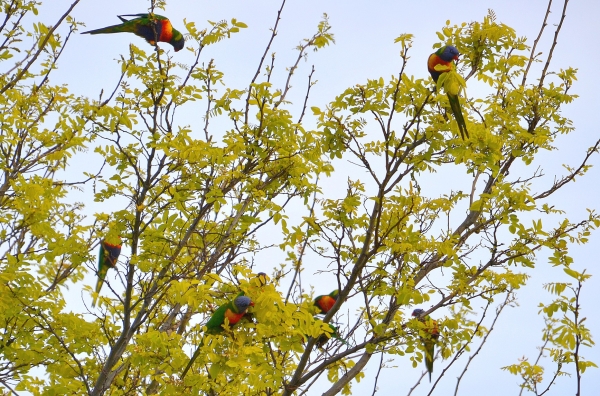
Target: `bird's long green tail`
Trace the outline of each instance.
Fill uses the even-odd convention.
[[[134,33],[135,29],[136,28],[132,25],[121,24],[117,25],[114,25],[106,27],[85,32],[81,33],[84,34],[93,34],[91,35],[100,34],[107,34],[114,33],[129,32]]]
[[[108,271],[109,267],[105,266],[104,266],[102,267],[101,267],[98,273],[98,277],[96,286],[95,293],[92,303],[92,307],[95,307],[101,289]]]
[[[180,379],[182,382],[184,378],[198,356],[204,343],[204,338],[203,338],[197,348],[186,367],[185,368],[182,373]]]
[[[431,375],[433,371],[433,363],[435,350],[435,346],[434,342],[430,341],[426,341],[425,344],[425,352],[426,350],[425,359],[426,366],[429,376],[429,380],[431,383]]]
[[[447,94],[451,108],[453,114],[457,122],[460,132],[462,139],[469,138],[469,135],[467,130],[465,121],[463,117],[462,111],[460,105],[458,96]]]

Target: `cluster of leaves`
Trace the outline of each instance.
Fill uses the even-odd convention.
[[[582,242],[600,222],[595,212],[575,223],[566,219],[547,229],[533,213],[561,214],[544,201],[588,169],[586,163],[596,146],[565,176],[536,192],[530,182],[543,176],[526,168],[541,150],[550,150],[557,134],[572,132],[571,122],[560,114],[560,107],[574,98],[568,91],[576,76],[573,68],[555,73],[555,81],[546,84],[547,65],[534,85],[526,83],[535,52],[490,13],[483,22],[444,27],[439,37],[466,54],[468,73],[492,88],[488,96],[463,101],[471,138],[464,143],[445,111],[445,95],[433,93],[431,82],[404,74],[412,36],[399,36],[403,65],[397,76],[370,80],[345,90],[323,109],[308,105],[312,77],[310,73],[305,102],[298,108],[288,101],[292,78],[310,49],[318,50],[334,42],[326,17],[317,27],[316,33],[297,47],[297,58],[287,71],[281,88],[272,83],[275,56],[266,64],[280,17],[254,76],[246,87],[230,88],[214,60],[202,64],[204,47],[217,44],[246,27],[241,21],[210,23],[209,29],[199,30],[193,22],[186,22],[188,50],[196,56],[193,65],[181,65],[161,49],[131,46],[128,57],[120,59],[121,79],[106,100],[74,97],[65,86],[51,86],[48,78],[77,24],[69,15],[77,0],[51,28],[38,23],[32,35],[35,45],[0,76],[0,303],[4,331],[0,335],[0,384],[34,393],[147,394],[291,394],[309,389],[324,373],[333,386],[324,394],[351,393],[350,381],[364,377],[364,368],[374,354],[409,355],[415,365],[422,360],[422,323],[406,318],[402,308],[434,301],[426,315],[447,306],[449,315],[439,320],[441,355],[454,363],[479,336],[485,340],[491,329],[471,319],[473,301],[486,301],[489,308],[499,295],[506,306],[528,277],[516,268],[536,266],[536,254],[544,248],[552,252],[552,264],[569,268],[568,244]],[[84,274],[95,271],[92,254],[99,240],[121,237],[125,247],[115,276],[108,277],[96,310],[74,313],[66,311],[67,285],[81,282]],[[321,320],[313,318],[314,310],[301,282],[308,254],[336,278],[340,294],[334,308]],[[255,302],[250,318],[223,335],[205,336],[203,327],[214,309],[242,291]],[[24,15],[37,13],[37,2],[19,1],[5,6],[4,41],[0,50],[3,65],[19,52],[19,37],[26,31],[20,22]],[[333,161],[341,158],[363,167],[367,180],[350,177],[343,197],[324,196],[317,181],[334,174]],[[285,250],[287,258],[267,285],[256,285],[252,268],[252,255],[270,247]],[[312,348],[343,305],[358,307],[343,333],[352,346],[330,341],[325,352]],[[71,180],[60,172],[70,169],[73,156],[89,147],[104,166],[83,180]],[[68,187],[94,187],[93,199],[112,209],[86,218],[83,204],[68,204]],[[428,188],[435,172],[472,175],[472,179],[456,180],[469,188],[436,196]],[[204,108],[203,128],[194,129],[176,116],[183,110]],[[553,337],[559,343],[578,333],[577,345],[592,345],[578,320],[569,331]],[[180,374],[198,344],[203,352],[183,381]],[[272,247],[257,234],[264,229],[277,230],[280,239]],[[318,124],[315,130],[306,129],[303,120],[309,107]],[[301,224],[294,224],[285,210],[305,211]],[[592,362],[575,361],[582,371]],[[87,285],[84,302],[95,292]]]
[[[590,367],[598,367],[593,361],[585,360],[581,353],[582,347],[591,347],[595,344],[592,339],[591,333],[584,323],[587,318],[581,316],[581,294],[583,282],[589,279],[591,275],[565,267],[564,272],[570,277],[577,281],[576,287],[571,283],[551,283],[544,286],[546,290],[559,297],[548,304],[540,304],[540,313],[544,314],[546,322],[546,327],[543,334],[543,346],[539,348],[540,352],[534,364],[531,364],[527,358],[520,359],[520,363],[502,368],[514,375],[519,375],[523,381],[520,387],[538,395],[544,395],[555,382],[558,377],[569,375],[564,366],[574,363],[575,368],[577,389],[576,395],[581,395],[581,375]],[[548,354],[557,367],[546,387],[542,391],[540,388],[543,381],[544,367],[539,364],[544,352]],[[562,312],[562,316],[560,320],[552,317],[558,312]],[[572,298],[564,295],[566,289],[573,293]]]

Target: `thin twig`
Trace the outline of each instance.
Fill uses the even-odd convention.
[[[252,94],[252,86],[256,81],[261,70],[263,64],[267,56],[267,54],[270,49],[275,37],[277,34],[277,29],[286,0],[283,0],[280,8],[277,13],[276,21],[272,29],[272,33],[263,55],[260,61],[255,74],[252,79],[249,85],[248,90],[248,94],[246,98],[246,102],[244,122],[246,124],[248,124],[249,111],[251,92]]]
[[[550,13],[551,8],[552,0],[549,0],[548,5],[543,22],[538,35],[536,39],[534,40],[534,44],[531,50],[529,60],[524,73],[523,78],[521,85],[525,86],[526,81],[529,70],[535,58],[535,51],[537,47],[538,43],[542,36],[544,30],[547,25],[547,20]]]
[[[301,125],[301,123],[305,114],[306,109],[310,91],[313,84],[312,81],[312,77],[315,71],[314,65],[312,65],[311,73],[309,74],[308,79],[308,84],[306,94],[303,105],[301,114],[297,122],[297,125]],[[295,131],[297,134],[298,127],[296,127]]]
[[[67,11],[61,16],[57,22],[48,32],[44,39],[40,44],[38,50],[23,69],[9,82],[0,90],[0,94],[2,94],[8,89],[13,87],[23,76],[33,64],[44,49],[50,38],[53,34],[55,30],[59,27],[62,22],[71,12],[74,8],[81,0],[75,0],[71,5]]]
[[[493,330],[496,323],[502,311],[512,300],[513,295],[509,290],[504,301],[496,310],[496,315],[489,329],[483,338],[479,346],[475,352],[469,357],[468,361],[460,375],[458,376],[454,394],[454,396],[457,396],[460,383],[468,368],[470,364],[475,357],[481,350],[487,339]]]
[[[564,0],[564,4],[562,13],[560,21],[555,31],[554,35],[554,39],[550,50],[548,56],[546,63],[543,70],[539,81],[538,88],[541,89],[543,85],[544,79],[547,74],[547,71],[549,67],[553,52],[558,42],[558,36],[561,29],[564,21],[566,17],[566,11],[569,0]]]
[[[376,374],[374,383],[373,388],[372,396],[376,396],[375,395],[378,389],[377,386],[378,381],[383,365],[384,354],[382,351],[381,356],[380,363]]]

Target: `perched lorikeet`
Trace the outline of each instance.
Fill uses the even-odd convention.
[[[323,295],[317,296],[314,300],[314,305],[319,308],[321,314],[326,314],[333,306],[337,300],[340,291],[336,289],[328,295]]]
[[[182,34],[174,28],[168,18],[154,14],[135,14],[131,15],[121,15],[117,17],[124,23],[118,25],[114,25],[99,29],[84,32],[81,34],[104,34],[126,32],[130,32],[145,39],[150,45],[155,45],[157,41],[171,44],[174,48],[176,52],[180,50],[184,47],[185,40]],[[132,19],[126,19],[123,17],[136,17]]]
[[[430,318],[430,316],[422,317],[422,315],[425,311],[422,309],[416,309],[412,312],[412,316],[416,318],[423,323],[430,325],[425,329],[430,335],[426,338],[422,338],[423,343],[425,351],[425,361],[427,370],[429,374],[429,379],[431,383],[431,376],[433,369],[433,364],[435,349],[435,344],[439,337],[439,332],[438,325],[436,321]]]
[[[230,326],[232,326],[239,322],[241,318],[245,315],[248,308],[255,305],[248,296],[237,296],[234,300],[220,306],[213,314],[206,324],[207,329],[205,333],[212,334],[218,334],[224,331],[225,318],[227,318]],[[181,375],[181,379],[183,379],[191,367],[198,356],[204,343],[204,339],[203,339]]]
[[[260,287],[266,286],[269,280],[269,278],[267,274],[263,272],[259,272],[256,276],[254,283],[258,284],[259,288]]]
[[[117,261],[121,251],[121,244],[114,245],[107,242],[104,239],[100,244],[99,254],[98,259],[98,277],[96,287],[96,293],[93,300],[92,307],[94,307],[96,303],[99,293],[104,282],[107,273],[109,268],[115,268]]]
[[[206,324],[208,334],[216,334],[220,333],[224,330],[222,326],[225,322],[226,317],[229,321],[229,325],[232,326],[236,324],[246,313],[248,307],[255,305],[248,296],[237,296],[234,300],[220,306],[213,314]]]
[[[455,70],[454,60],[458,59],[459,53],[457,49],[453,46],[448,45],[441,48],[429,56],[427,63],[428,70],[435,82],[444,87],[444,89],[448,97],[451,109],[459,128],[462,139],[469,138],[467,128],[463,116],[458,96],[461,88],[465,86],[464,80]],[[442,80],[438,83],[438,79],[443,75]]]
[[[258,274],[249,280],[245,290],[240,291],[236,296],[237,297],[246,295],[246,292],[252,296],[256,296],[256,292],[257,293],[268,284],[269,278],[265,272],[259,272]]]
[[[332,324],[328,324],[332,331],[331,333],[323,333],[316,341],[315,345],[320,348],[321,348],[332,338],[336,339],[340,341],[344,344],[349,346],[350,344],[340,337],[338,332],[338,328]]]

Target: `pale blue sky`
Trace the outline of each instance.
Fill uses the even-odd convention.
[[[284,68],[292,64],[296,54],[293,49],[301,39],[310,36],[324,13],[328,13],[337,44],[308,56],[308,61],[302,61],[292,83],[296,89],[290,99],[299,105],[305,94],[306,77],[314,63],[316,71],[314,77],[319,83],[311,90],[311,105],[323,106],[346,88],[369,79],[396,75],[400,66],[399,47],[393,39],[403,32],[415,35],[406,74],[427,78],[425,61],[437,39],[436,33],[448,19],[454,24],[482,19],[490,8],[494,10],[499,21],[513,27],[519,36],[527,36],[530,46],[540,27],[548,2],[539,0],[410,1],[340,1],[288,0],[282,15],[279,32],[273,47],[278,56],[275,68],[276,83],[285,77]],[[557,140],[558,151],[541,155],[538,162],[550,179],[564,174],[562,163],[576,164],[584,151],[600,137],[595,119],[600,109],[597,102],[599,53],[591,43],[600,13],[600,1],[570,1],[566,18],[553,59],[552,70],[572,66],[579,69],[578,81],[571,90],[581,98],[564,108],[564,113],[573,120],[577,132]],[[542,283],[561,280],[562,270],[550,269],[541,255],[528,287],[518,293],[520,308],[508,310],[481,355],[475,359],[473,370],[461,383],[462,395],[516,395],[518,379],[500,370],[501,366],[515,363],[523,354],[534,360],[541,342],[542,318],[537,315],[537,304],[550,298],[541,288]],[[280,2],[239,0],[205,1],[170,0],[167,11],[159,13],[169,17],[177,29],[183,30],[183,19],[194,21],[199,28],[208,26],[206,21],[236,18],[248,24],[248,28],[224,42],[206,49],[203,60],[215,59],[217,67],[225,73],[228,85],[243,89],[253,74],[269,37]],[[119,78],[120,67],[115,60],[128,52],[129,43],[150,50],[143,40],[132,35],[109,35],[99,36],[75,35],[67,49],[51,82],[68,84],[74,93],[97,97],[101,89],[111,89]],[[600,237],[596,232],[588,245],[574,247],[575,269],[587,268],[594,277],[585,285],[583,309],[587,324],[597,338],[600,334],[600,320],[596,306],[600,296],[600,272],[598,268]],[[146,12],[149,1],[83,0],[73,14],[77,20],[85,22],[88,30],[118,23],[116,15]],[[554,197],[552,202],[568,210],[568,216],[574,220],[585,215],[585,208],[600,209],[600,169],[594,168],[584,177]],[[405,395],[416,380],[422,367],[413,370],[407,358],[395,361],[398,368],[383,370],[377,395]],[[555,1],[548,27],[539,48],[546,53],[563,5]],[[71,0],[53,0],[47,4],[41,18],[48,24],[70,4]],[[600,371],[591,368],[583,377],[584,395],[593,395],[600,387]],[[340,161],[335,164],[340,174],[330,184],[332,193],[344,185],[345,175],[357,171],[349,163]],[[561,378],[550,395],[575,394],[574,378]],[[450,372],[433,394],[448,395],[453,393],[457,372]],[[372,394],[373,376],[368,376],[353,387],[355,395]],[[270,272],[280,258],[276,252],[270,252],[256,269]],[[329,292],[332,279],[321,277],[308,278],[318,292]],[[179,62],[190,64],[194,56],[185,50],[174,55]],[[600,364],[600,354],[597,349],[582,351],[585,357]],[[185,122],[196,128],[204,121],[189,113]],[[429,391],[425,388],[416,390],[412,395],[425,395]],[[596,155],[591,163],[599,166],[600,160]],[[87,187],[80,200],[92,192]],[[444,364],[436,362],[436,374]],[[476,87],[470,87],[469,93],[473,95]],[[316,387],[309,394],[319,394]],[[327,389],[324,382],[318,389]]]

